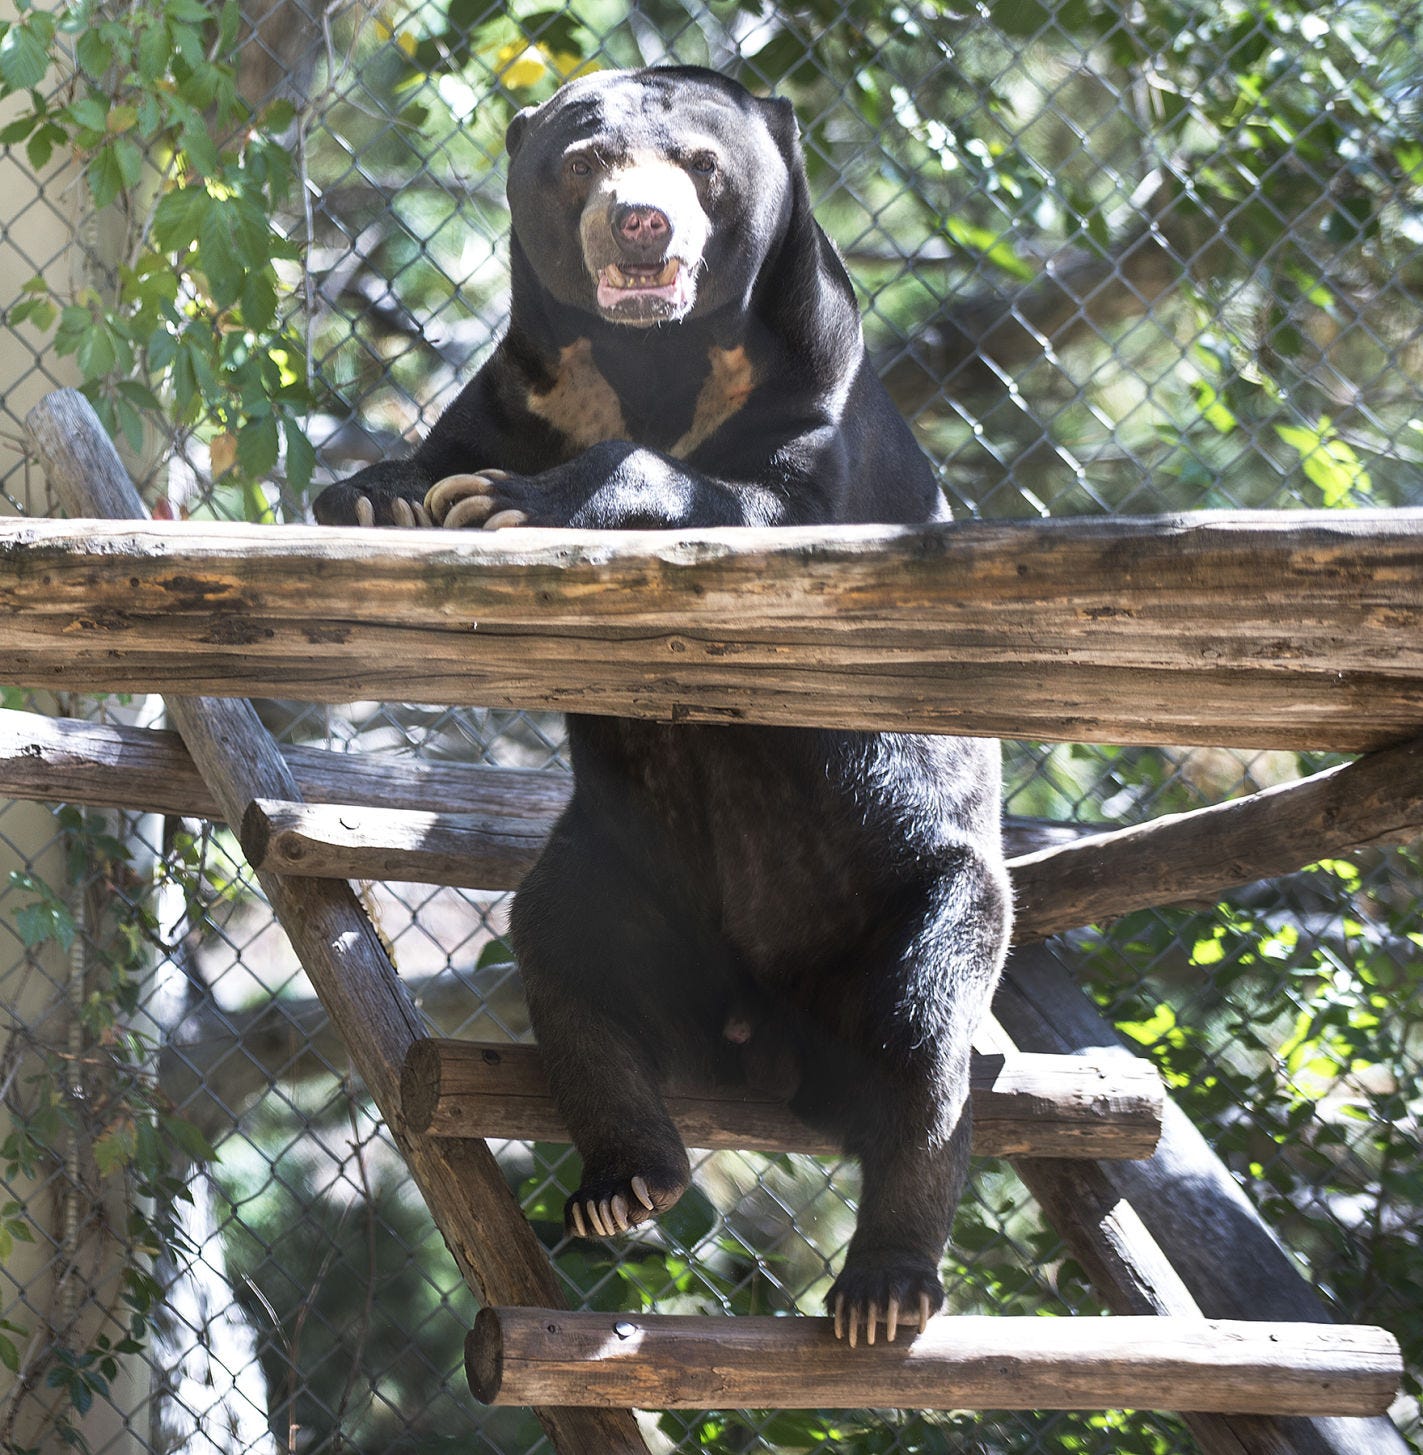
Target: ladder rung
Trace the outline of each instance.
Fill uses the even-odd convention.
[[[1086,1057],[1020,1053],[1011,1055],[974,1055],[972,1074],[973,1150],[983,1155],[1127,1159],[1149,1157],[1159,1137],[1164,1093],[1158,1074],[1149,1063],[1118,1056]],[[409,1130],[437,1137],[523,1138],[566,1142],[568,1135],[548,1090],[537,1047],[430,1038],[416,1043],[407,1054],[401,1080],[402,1115]],[[835,1153],[841,1149],[792,1115],[782,1102],[733,1088],[673,1089],[666,1098],[668,1109],[688,1146],[713,1149],[756,1149],[777,1152]]]
[[[482,1402],[503,1405],[669,1408],[1145,1409],[1279,1415],[1370,1416],[1386,1412],[1403,1372],[1398,1342],[1384,1330],[1366,1326],[1229,1321],[1168,1317],[1061,1317],[943,1316],[931,1320],[924,1334],[853,1348],[835,1338],[828,1318],[649,1315],[486,1307],[466,1341],[466,1370],[473,1392]]]

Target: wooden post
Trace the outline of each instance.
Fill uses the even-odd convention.
[[[1088,1058],[1021,1055],[974,1056],[972,1089],[974,1152],[989,1156],[1140,1157],[1149,1156],[1158,1136],[1164,1093],[1159,1077],[1148,1062],[1118,1062],[1109,1074]],[[409,1129],[440,1137],[534,1138],[566,1142],[568,1135],[549,1092],[536,1047],[431,1038],[412,1045],[401,1078],[402,1115]],[[843,1149],[801,1122],[779,1101],[733,1088],[695,1088],[673,1085],[666,1096],[668,1109],[689,1147],[834,1154]]]
[[[551,1267],[486,1144],[478,1141],[444,1142],[412,1136],[399,1119],[399,1075],[408,1048],[423,1035],[423,1027],[363,909],[346,883],[262,873],[259,881],[388,1126],[465,1278],[481,1298],[556,1305],[563,1300]],[[296,784],[250,702],[175,696],[167,699],[168,709],[229,824],[241,824],[247,805],[258,798],[298,799]],[[54,488],[71,514],[124,518],[142,513],[141,501],[87,401],[73,391],[60,391],[33,409],[26,422]],[[645,1443],[628,1411],[585,1412],[547,1408],[538,1411],[560,1455],[607,1455],[611,1452],[645,1452]]]
[[[1376,1328],[1152,1317],[1087,1319],[989,1316],[936,1317],[919,1336],[852,1349],[835,1339],[829,1319],[567,1313],[523,1308],[485,1308],[466,1345],[466,1370],[475,1396],[492,1405],[576,1401],[598,1407],[696,1408],[1145,1409],[1187,1411],[1377,1415],[1388,1409],[1403,1368],[1396,1339]]]

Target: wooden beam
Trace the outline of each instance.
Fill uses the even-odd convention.
[[[1148,1157],[1158,1137],[1164,1095],[1159,1076],[1148,1062],[1117,1063],[1109,1075],[1088,1058],[1017,1055],[974,1056],[972,1085],[974,1152],[990,1156]],[[567,1142],[568,1134],[549,1093],[537,1047],[431,1038],[416,1043],[407,1054],[401,1080],[402,1116],[412,1131],[447,1137],[533,1138]],[[667,1095],[668,1109],[688,1145],[701,1148],[752,1148],[776,1152],[836,1153],[842,1150],[832,1139],[807,1127],[779,1101],[733,1088],[699,1088],[673,1084]]]
[[[222,820],[222,812],[176,732],[43,716],[39,713],[0,708],[0,796]],[[502,832],[536,831],[545,836],[569,800],[572,777],[555,769],[537,770],[459,762],[424,762],[392,754],[334,750],[302,745],[278,745],[305,803],[428,814],[468,815],[503,820]],[[1068,824],[1009,815],[1004,824],[1009,851],[1023,853],[1083,836],[1083,830]]]
[[[176,732],[43,716],[34,712],[0,709],[0,795],[220,820],[224,813]],[[426,763],[390,754],[345,752],[299,745],[281,745],[279,750],[306,803],[491,816],[535,826],[545,836],[568,799],[572,784],[568,774],[461,763]]]
[[[245,812],[239,836],[243,851],[254,868],[315,877],[399,880],[490,889],[516,888],[537,858],[547,836],[544,826],[477,815],[375,809],[357,805],[315,805],[254,799]]]
[[[262,873],[259,881],[384,1119],[467,1282],[483,1298],[558,1304],[562,1297],[558,1280],[485,1143],[437,1141],[410,1135],[399,1119],[399,1077],[406,1051],[423,1034],[422,1024],[367,917],[347,883]],[[250,702],[175,695],[166,702],[196,765],[229,823],[240,823],[247,804],[257,798],[297,799],[297,786]],[[81,396],[66,390],[35,407],[26,422],[52,484],[70,513],[112,517],[142,513],[142,503],[92,409]],[[629,1412],[541,1409],[539,1415],[561,1455],[645,1455],[646,1446]]]
[[[367,531],[223,524],[14,521],[0,523],[0,670],[7,681],[36,687],[279,696],[322,702],[368,698],[551,708],[686,723],[773,723],[1038,737],[1052,740],[1369,749],[1423,732],[1423,510],[1198,515],[1136,520],[1094,518],[1015,523],[695,532]]]
[[[1079,835],[1011,859],[1015,893],[1015,940],[1022,944],[1152,906],[1214,899],[1233,886],[1296,871],[1319,858],[1409,841],[1423,832],[1423,739],[1415,739],[1304,779],[1214,806],[1107,833]],[[382,754],[357,755],[291,746],[281,751],[307,802],[263,802],[249,806],[240,835],[252,866],[303,876],[401,880],[494,890],[516,889],[570,793],[566,775],[477,765],[420,764]],[[0,795],[220,818],[222,814],[175,734],[83,723],[0,709]],[[1009,825],[1009,847],[1042,833],[1043,825]]]
[[[482,1309],[467,1343],[466,1370],[475,1395],[488,1404],[570,1403],[647,1408],[883,1408],[1024,1410],[1133,1408],[1181,1411],[1379,1415],[1393,1399],[1403,1369],[1397,1341],[1383,1330],[1366,1327],[1167,1318],[939,1317],[919,1337],[852,1349],[834,1337],[829,1319],[576,1313],[521,1308]]]
[[[1192,812],[1165,816],[1141,825],[1086,837],[1015,858],[1010,865],[1015,893],[1014,941],[1025,944],[1081,925],[1105,923],[1140,908],[1215,899],[1228,888],[1297,871],[1308,864],[1359,849],[1407,843],[1423,834],[1423,737],[1314,775]]]

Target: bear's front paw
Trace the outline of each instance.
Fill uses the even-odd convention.
[[[430,527],[435,523],[419,497],[389,489],[366,487],[344,482],[325,488],[314,502],[313,512],[318,523],[325,525],[351,525],[363,527],[386,525],[409,528]]]
[[[912,1325],[922,1332],[929,1320],[943,1305],[943,1291],[936,1271],[912,1258],[879,1257],[849,1261],[827,1296],[827,1307],[833,1318],[835,1335],[855,1347],[862,1327],[868,1344],[875,1344],[877,1325],[883,1323],[887,1342],[894,1342],[899,1327]]]
[[[525,482],[523,478],[498,469],[486,469],[475,473],[459,474],[445,477],[432,487],[425,498],[425,508],[434,521],[446,529],[479,528],[491,530],[530,524],[530,512],[522,507]]]

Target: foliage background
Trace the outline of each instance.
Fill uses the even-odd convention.
[[[680,61],[713,65],[796,100],[820,217],[851,264],[872,347],[961,516],[1423,504],[1420,297],[1423,274],[1423,16],[1418,5],[1011,0],[973,5],[834,0],[787,6],[674,0],[344,5],[140,0],[19,10],[0,38],[6,145],[81,217],[82,269],[39,256],[4,301],[39,370],[67,358],[111,424],[160,514],[298,519],[310,490],[419,434],[491,347],[504,319],[502,132],[510,116],[581,67]],[[113,1449],[438,1451],[535,1449],[539,1431],[521,1412],[475,1410],[458,1371],[471,1305],[225,834],[194,824],[68,817],[63,882],[17,877],[0,900],[0,976],[27,977],[56,948],[53,1000],[107,1005],[80,1022],[85,1046],[104,1048],[103,1097],[78,1097],[48,1014],[10,1023],[5,1064],[14,1131],[1,1151],[0,1238],[45,1239],[76,1267],[53,1209],[118,1183],[138,1222],[116,1219],[108,1235],[122,1275],[92,1322],[63,1325],[12,1279],[0,1287],[0,1360],[14,1368],[1,1426]],[[1387,1324],[1404,1340],[1411,1375],[1396,1417],[1416,1446],[1423,1351],[1423,1165],[1419,1158],[1423,870],[1417,845],[1246,888],[1216,906],[1149,913],[1059,942],[1057,951],[1167,1082],[1342,1318]],[[814,1309],[851,1224],[852,1169],[807,1160],[720,1154],[661,1232],[615,1250],[562,1247],[558,1265],[580,1299],[600,1307],[725,1310]],[[734,1413],[655,1420],[679,1449],[1184,1453],[1191,1441],[1171,1416]],[[1287,780],[1324,764],[1317,755],[1007,744],[1009,812],[1074,823],[1133,822]],[[487,1038],[527,1034],[498,897],[391,884],[370,893],[399,965],[442,1030]],[[1094,1313],[1093,1296],[1006,1166],[981,1166],[945,1272],[961,1311]],[[556,718],[365,703],[334,710],[266,705],[285,738],[453,760],[564,767]],[[577,1180],[564,1148],[508,1144],[501,1159],[551,1247],[562,1190]],[[12,508],[47,509],[16,455],[0,454]],[[122,1415],[119,1435],[93,1437],[96,1405]],[[162,1234],[176,1253],[153,1264],[145,1250]]]

